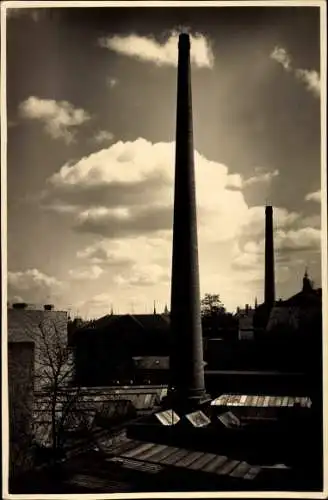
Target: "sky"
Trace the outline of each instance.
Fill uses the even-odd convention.
[[[320,13],[318,7],[219,7],[133,7],[7,9],[7,111],[8,135],[7,164],[8,300],[38,304],[49,303],[87,318],[99,317],[113,309],[115,313],[152,313],[154,300],[159,313],[170,301],[177,62],[177,35],[183,29],[191,35],[193,113],[201,295],[217,293],[228,310],[263,300],[264,256],[264,207],[266,203],[274,206],[276,288],[277,298],[286,298],[299,291],[306,266],[316,286],[321,286],[320,154]]]

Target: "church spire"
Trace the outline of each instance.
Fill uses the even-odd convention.
[[[311,279],[310,281],[308,273],[308,269],[306,266],[303,278],[303,286],[302,291],[305,292],[309,291],[313,289]]]
[[[154,305],[153,314],[156,315],[157,314],[156,307],[156,302],[154,299]]]

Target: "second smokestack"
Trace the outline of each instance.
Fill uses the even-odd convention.
[[[265,300],[265,304],[270,308],[274,305],[275,299],[275,284],[274,261],[274,253],[273,230],[273,210],[272,206],[266,206],[265,209]]]

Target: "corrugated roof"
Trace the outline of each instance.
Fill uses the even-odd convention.
[[[310,408],[312,404],[311,399],[307,397],[276,396],[256,395],[224,394],[210,402],[212,406],[221,406],[256,407],[291,407],[300,406],[304,408]]]

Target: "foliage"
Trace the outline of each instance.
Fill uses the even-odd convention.
[[[236,320],[231,313],[228,313],[221,300],[219,294],[214,294],[206,293],[204,297],[201,301],[201,311],[202,317],[203,335],[206,337],[223,337],[230,336],[231,331],[237,328]]]
[[[204,297],[201,301],[201,309],[202,315],[203,317],[210,316],[217,316],[225,313],[226,312],[225,308],[220,299],[220,298],[219,294],[214,294],[206,293]]]

